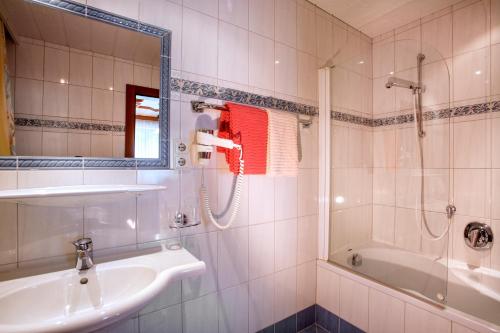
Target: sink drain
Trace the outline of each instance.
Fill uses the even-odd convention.
[[[81,278],[80,283],[81,284],[87,284],[88,282],[88,278]]]

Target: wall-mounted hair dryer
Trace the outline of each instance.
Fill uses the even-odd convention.
[[[195,144],[195,149],[197,153],[197,161],[199,165],[204,166],[208,165],[211,155],[214,150],[214,146],[226,148],[231,149],[235,148],[241,150],[241,145],[235,144],[232,140],[220,138],[214,135],[213,136],[214,130],[208,129],[199,129],[196,131]]]
[[[195,135],[194,154],[198,164],[201,166],[207,166],[214,150],[214,146],[230,149],[237,149],[239,152],[239,172],[236,176],[228,203],[225,209],[220,213],[215,213],[211,210],[206,186],[202,183],[200,191],[202,206],[207,218],[219,229],[225,229],[229,228],[235,219],[239,209],[242,184],[243,184],[244,164],[242,146],[233,142],[232,140],[220,138],[214,135],[214,130],[208,129],[197,129]],[[219,219],[223,217],[229,212],[229,208],[233,208],[227,224],[223,225],[219,224],[216,219]]]

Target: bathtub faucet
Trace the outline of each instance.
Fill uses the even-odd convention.
[[[466,225],[464,232],[464,238],[466,243],[470,248],[477,249],[488,249],[492,247],[493,241],[493,234],[491,228],[487,224],[476,222],[472,222]]]

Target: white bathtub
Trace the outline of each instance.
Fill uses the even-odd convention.
[[[329,259],[334,263],[348,268],[348,269],[382,283],[390,287],[398,289],[427,301],[431,300],[446,313],[461,317],[467,322],[475,321],[488,332],[500,332],[500,271],[484,268],[473,268],[461,262],[439,258],[435,258],[383,245],[372,243],[370,245],[337,252]],[[355,253],[360,254],[363,262],[358,266],[352,266],[352,258]],[[439,300],[440,295],[445,296],[444,301]]]

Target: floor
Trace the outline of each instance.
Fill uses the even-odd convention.
[[[306,328],[299,332],[300,333],[327,333],[329,332],[325,330],[320,326],[316,324],[314,324]]]

